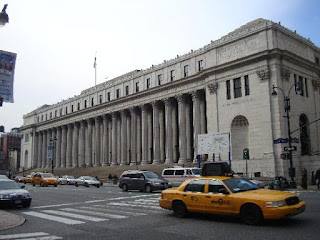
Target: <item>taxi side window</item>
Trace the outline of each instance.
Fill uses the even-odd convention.
[[[189,183],[185,188],[184,191],[187,192],[204,192],[206,181],[207,180],[194,180],[190,182]]]
[[[184,170],[176,170],[175,173],[175,175],[179,175],[183,176],[184,174]]]
[[[192,175],[192,173],[190,169],[187,169],[186,171],[186,175]]]
[[[225,189],[225,187],[217,180],[209,180],[209,185],[208,192],[211,193],[219,193],[220,188],[221,189]]]
[[[163,175],[174,175],[174,170],[165,170]]]

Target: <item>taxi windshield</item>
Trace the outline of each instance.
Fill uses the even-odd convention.
[[[44,174],[42,174],[42,177],[45,178],[54,178],[54,176],[52,174],[48,173]]]
[[[249,180],[238,178],[234,178],[230,179],[224,180],[224,182],[233,193],[235,193],[247,191],[259,189],[259,187],[255,184],[249,181]]]

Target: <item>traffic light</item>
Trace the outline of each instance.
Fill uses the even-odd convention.
[[[247,148],[243,149],[243,158],[244,160],[248,160],[249,158],[249,150],[250,149]]]
[[[284,160],[289,159],[289,153],[281,153],[280,158]]]

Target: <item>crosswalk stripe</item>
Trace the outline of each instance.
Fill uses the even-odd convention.
[[[45,236],[33,238],[26,238],[20,239],[19,237],[19,240],[50,240],[63,239],[62,237],[58,237],[53,235],[51,236]]]
[[[156,209],[161,209],[160,207],[154,206],[148,206],[135,204],[131,203],[130,204],[128,203],[121,202],[117,203],[108,203],[109,205],[122,206],[136,207]]]
[[[18,234],[4,235],[0,235],[0,239],[7,239],[22,238],[33,237],[46,236],[50,235],[48,233],[40,232],[35,232],[33,233],[26,233]]]
[[[86,214],[98,216],[105,217],[113,218],[117,219],[121,219],[128,218],[128,217],[122,215],[108,214],[109,213],[96,212],[84,210],[79,209],[65,208],[63,209],[61,209],[61,210],[69,212],[73,212]],[[99,210],[100,212],[100,209]]]
[[[80,224],[84,223],[84,222],[76,220],[74,220],[66,218],[54,216],[38,212],[29,211],[27,212],[21,212],[24,214],[41,218],[45,219],[59,222],[64,223],[69,225]]]
[[[107,219],[102,218],[98,218],[82,215],[76,214],[65,212],[54,210],[45,210],[42,212],[54,214],[62,216],[76,218],[84,220],[87,220],[95,222],[99,222],[109,220]]]
[[[135,212],[124,211],[117,209],[108,209],[110,208],[106,209],[102,207],[105,207],[105,205],[93,205],[93,207],[80,207],[81,209],[96,210],[97,207],[101,208],[98,210],[100,211],[109,212],[120,213],[125,215],[134,216],[141,216],[146,215],[145,213]]]
[[[123,203],[131,204],[138,207],[145,207],[155,209],[161,209],[161,207],[154,205],[156,204],[144,203],[139,202],[133,201],[135,202],[125,202]]]

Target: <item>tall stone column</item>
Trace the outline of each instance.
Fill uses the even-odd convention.
[[[31,167],[33,168],[37,168],[38,160],[38,142],[39,134],[37,133],[33,130],[34,141],[33,142],[34,145],[33,158]]]
[[[159,164],[160,162],[160,134],[159,115],[159,106],[157,102],[153,102],[152,104],[153,110],[153,149],[154,155],[153,164]]]
[[[194,162],[198,161],[197,160],[198,150],[198,136],[201,132],[201,125],[200,118],[201,120],[200,113],[200,106],[199,93],[196,91],[192,91],[194,92],[191,92],[193,104],[193,121],[194,139]]]
[[[206,121],[206,109],[205,96],[203,92],[200,96],[200,114],[201,130],[201,134],[205,134],[207,132]],[[206,161],[207,157],[207,155],[203,154],[202,153],[201,158],[202,160]]]
[[[85,159],[87,166],[92,166],[92,138],[93,124],[92,119],[87,119],[87,130],[86,147],[86,159]]]
[[[131,160],[131,117],[127,117],[127,164],[130,164]]]
[[[66,151],[67,147],[67,126],[63,125],[65,126],[62,126],[61,147],[61,168],[65,168],[66,166],[66,157],[67,149]]]
[[[164,109],[161,107],[160,106],[159,113],[159,126],[160,134],[159,132],[160,149],[159,147],[160,152],[159,155],[160,159],[160,163],[164,163],[165,161],[165,135],[164,118]]]
[[[148,127],[148,120],[147,113],[148,115],[148,110],[146,105],[144,105],[141,107],[142,125],[142,158],[141,165],[145,165],[148,164]]]
[[[56,168],[60,168],[61,166],[61,127],[57,127],[57,136],[56,151],[56,157],[55,155],[56,162],[55,166]]]
[[[120,165],[127,165],[127,115],[125,110],[124,109],[121,113],[121,160]]]
[[[172,103],[169,98],[164,100],[165,106],[165,120],[166,138],[166,155],[165,164],[172,164],[173,162],[173,138],[172,133],[173,135],[172,128]]]
[[[184,165],[182,164],[186,163],[186,151],[187,153],[186,144],[186,104],[185,99],[182,94],[177,97],[178,103],[178,109],[179,129],[179,149],[180,155],[178,163],[180,165]]]
[[[179,154],[178,135],[177,117],[177,106],[175,103],[172,107],[172,133],[173,137],[172,137],[173,155],[173,163],[177,163],[178,162]]]
[[[37,168],[41,168],[42,166],[42,148],[43,136],[43,132],[39,132],[38,145],[38,155]]]
[[[153,140],[152,129],[153,131],[152,126],[152,111],[149,111],[148,114],[148,127],[147,132],[148,130],[148,159],[147,159],[150,164],[152,163],[153,159]]]
[[[108,165],[111,165],[112,163],[112,150],[113,146],[112,135],[113,134],[112,127],[112,121],[113,120],[109,121],[108,126],[108,146],[109,152]]]
[[[46,167],[47,151],[47,131],[45,130],[44,129],[43,134],[42,150],[42,168],[45,168]]]
[[[105,116],[104,114],[103,119],[103,148],[102,146],[103,154],[103,161],[102,165],[104,166],[108,166],[109,160],[109,148],[108,133],[108,129],[109,119],[106,114]]]
[[[117,121],[117,165],[120,165],[121,161],[121,118],[118,114]]]
[[[52,139],[52,130],[48,130],[47,133],[47,139],[46,143],[47,147],[48,148],[48,147],[50,144],[50,139]],[[51,159],[48,158],[48,156],[46,156],[46,160],[45,167],[46,169],[50,168],[51,164]],[[48,153],[48,149],[47,149],[47,153]]]
[[[137,140],[137,160],[136,158],[137,164],[141,164],[141,159],[142,161],[141,156],[141,114],[137,113],[137,120],[136,118],[137,122],[136,130]]]
[[[56,154],[57,156],[56,149],[57,151],[56,147],[56,143],[57,135],[56,137],[57,132],[56,134],[56,129],[53,128],[52,130],[51,137],[50,141],[53,147],[52,156],[52,160],[51,160],[49,165],[51,168],[56,166],[55,161],[56,163]]]
[[[136,146],[136,127],[137,123],[136,122],[136,110],[134,108],[130,108],[131,120],[131,160],[130,165],[136,165]]]
[[[85,142],[86,144],[85,138],[86,122],[84,121],[80,121],[79,132],[79,138],[78,155],[78,163],[80,167],[83,167],[85,164]]]
[[[66,167],[68,168],[72,167],[72,132],[73,132],[72,128],[72,124],[68,124],[67,131],[67,145],[66,162]]]
[[[96,117],[95,120],[95,165],[93,166],[101,166],[101,150],[100,152],[101,146],[101,124],[100,117]]]
[[[186,154],[187,162],[190,162],[192,159],[192,149],[193,147],[191,143],[192,141],[191,123],[190,109],[191,107],[189,102],[190,101],[186,102],[186,152],[187,150]]]
[[[74,126],[73,128],[72,145],[72,167],[74,168],[79,166],[78,159],[78,153],[79,137],[78,138],[79,130],[79,123],[75,122],[73,126]]]
[[[116,166],[117,164],[117,117],[116,113],[112,113],[112,161],[111,166]]]

